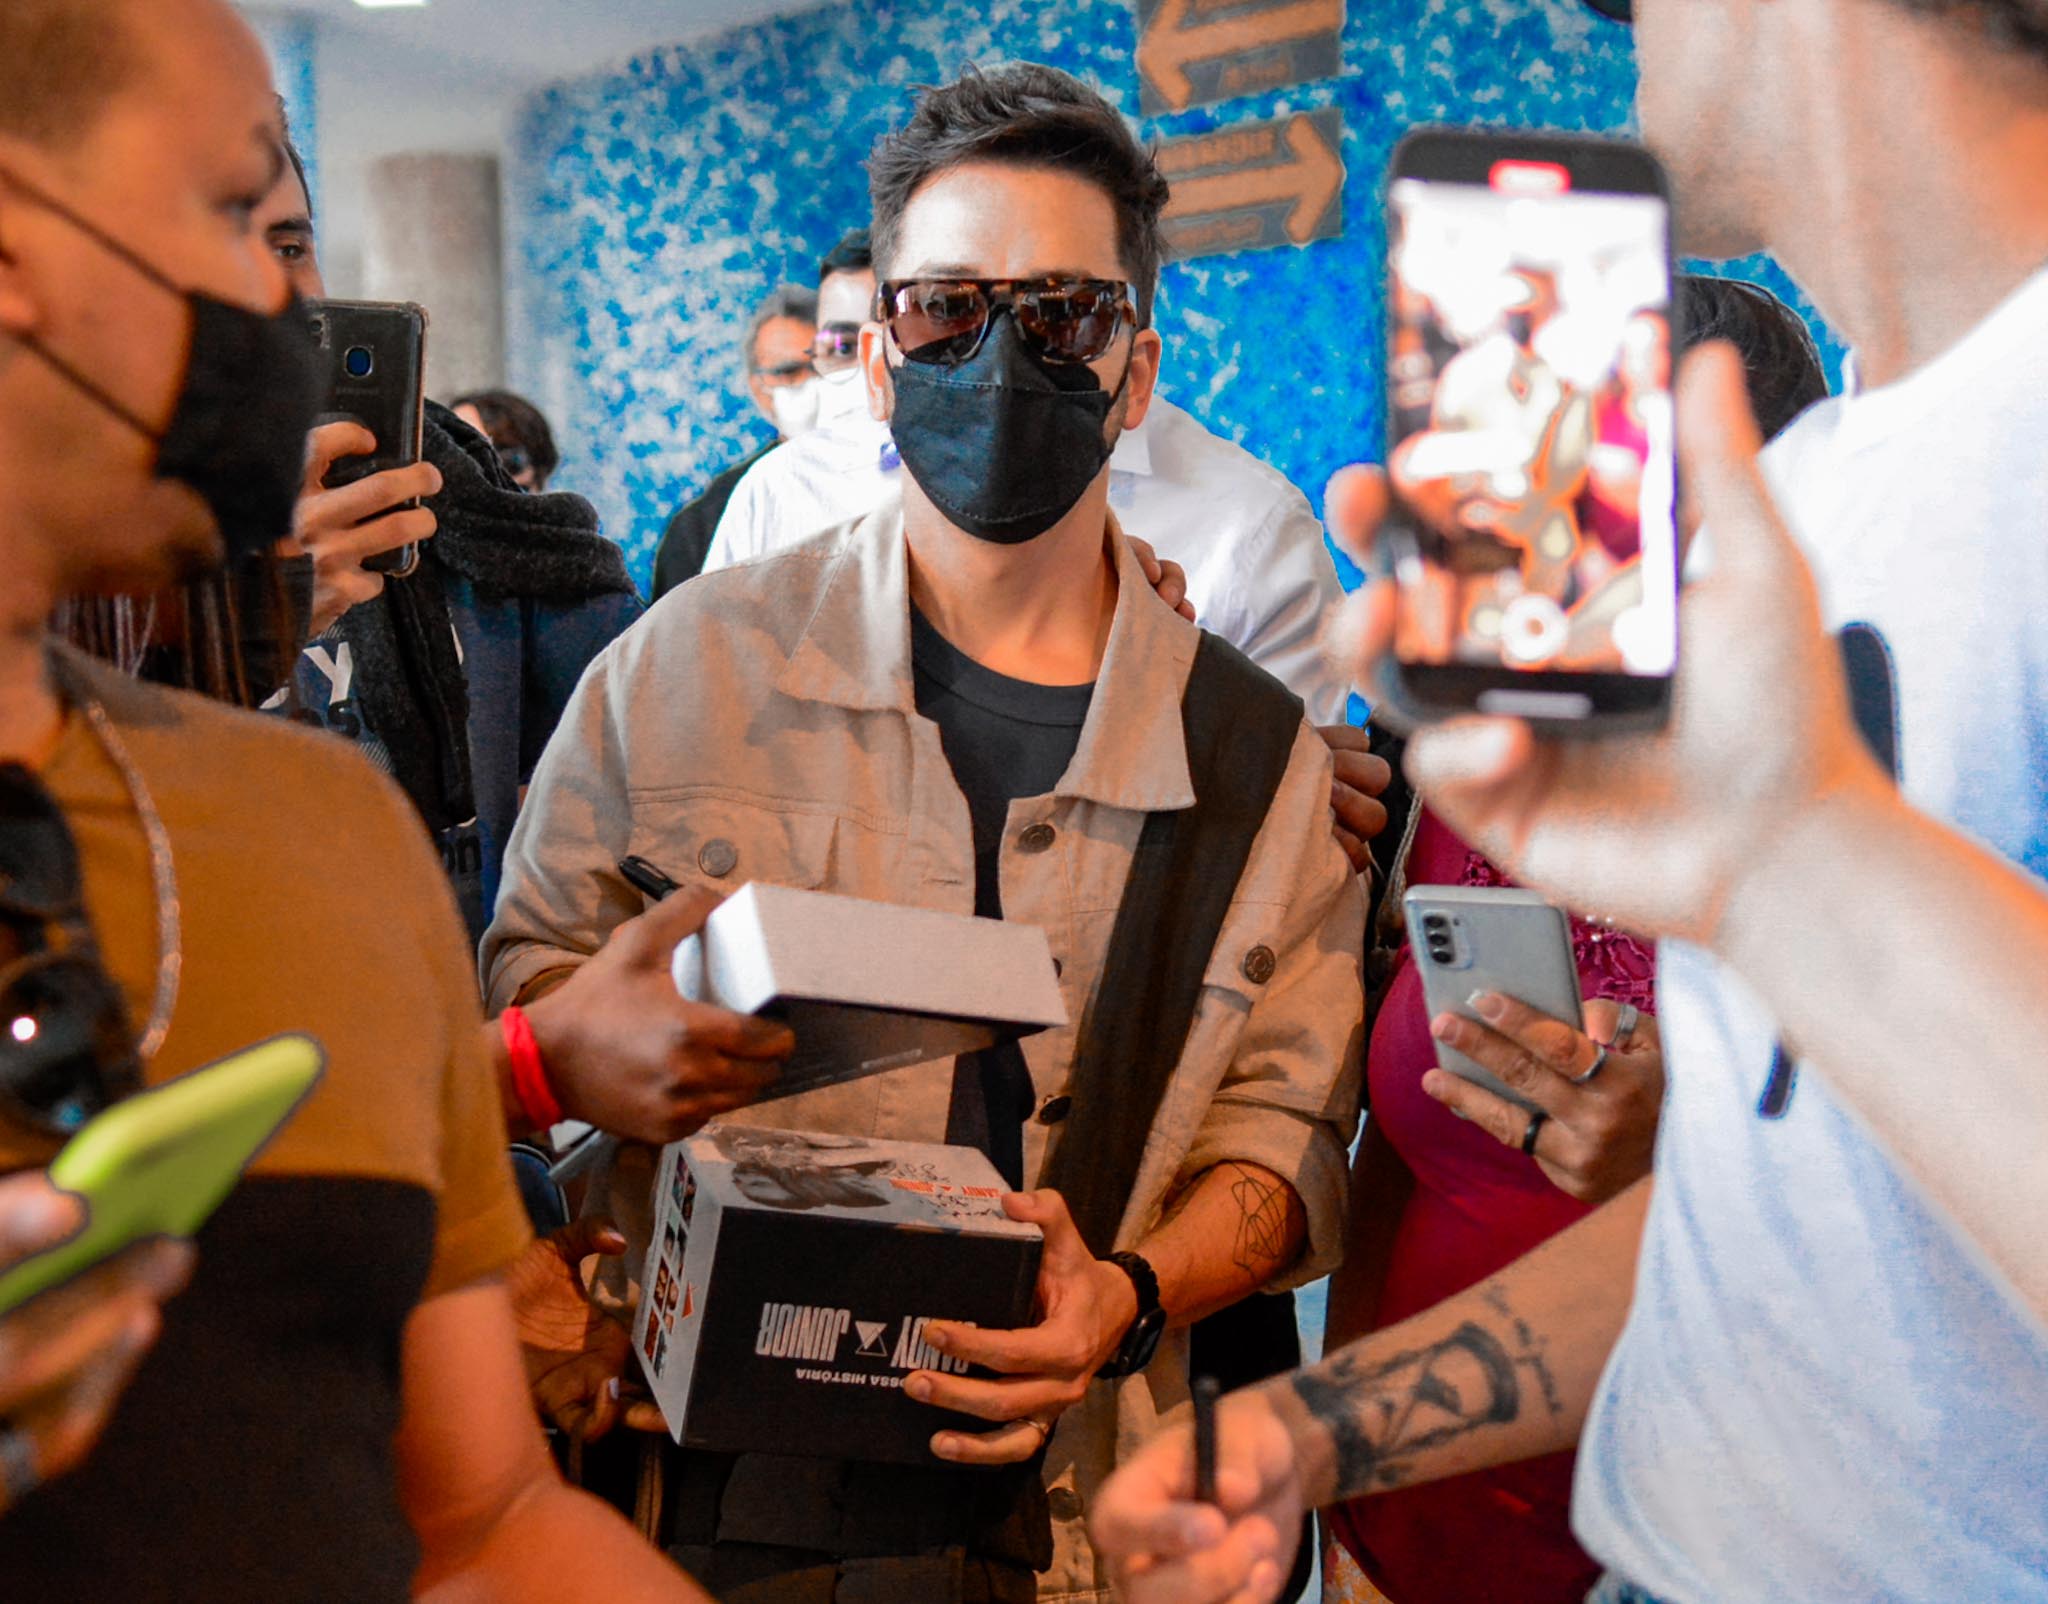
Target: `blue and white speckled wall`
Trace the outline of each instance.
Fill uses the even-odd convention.
[[[295,143],[306,163],[316,212],[320,204],[317,74],[318,29],[314,19],[302,16],[266,14],[249,17],[250,23],[264,43],[272,62],[274,79],[287,107]]]
[[[508,177],[510,378],[550,411],[566,446],[562,485],[591,495],[644,583],[666,515],[713,474],[767,436],[739,391],[740,340],[749,313],[773,282],[810,279],[817,255],[868,213],[862,158],[878,135],[904,118],[915,85],[947,81],[966,64],[1039,59],[1083,76],[1135,115],[1134,12],[1126,0],[873,0],[840,4],[639,58],[615,73],[552,88],[522,108]],[[1160,303],[1167,393],[1286,472],[1316,499],[1330,471],[1379,452],[1380,404],[1374,345],[1379,312],[1380,178],[1399,132],[1415,123],[1450,120],[1611,131],[1627,123],[1634,83],[1625,30],[1600,22],[1574,0],[1350,0],[1342,78],[1143,124],[1159,138],[1334,104],[1344,110],[1350,175],[1343,238],[1313,246],[1206,259],[1167,268]]]

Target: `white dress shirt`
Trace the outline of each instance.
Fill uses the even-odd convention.
[[[1343,592],[1319,523],[1302,491],[1248,451],[1214,434],[1184,409],[1156,396],[1143,425],[1122,435],[1111,460],[1111,504],[1124,528],[1187,571],[1189,596],[1201,626],[1228,641],[1302,697],[1310,720],[1320,726],[1344,721],[1349,685],[1329,668],[1317,646],[1321,619]],[[706,572],[768,555],[873,510],[899,491],[903,472],[886,425],[867,416],[863,396],[857,411],[828,396],[818,429],[771,452],[742,478],[720,523],[704,567]]]

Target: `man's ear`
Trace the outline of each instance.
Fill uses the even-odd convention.
[[[761,375],[750,372],[746,382],[747,391],[761,416],[772,424],[776,423],[769,386]]]
[[[13,252],[13,234],[24,214],[23,208],[8,194],[4,185],[0,185],[0,336],[20,336],[32,333],[41,323],[41,308],[29,277]]]
[[[1127,400],[1123,428],[1127,431],[1140,427],[1148,413],[1153,400],[1163,355],[1163,341],[1155,328],[1145,328],[1133,337],[1129,374],[1126,385]]]
[[[889,421],[893,414],[893,378],[887,356],[890,340],[886,326],[871,320],[862,326],[859,341],[859,359],[867,394],[870,416],[881,421]]]

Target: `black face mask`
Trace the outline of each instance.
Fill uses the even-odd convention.
[[[1105,392],[1087,364],[1043,364],[1025,347],[1010,309],[1003,307],[974,357],[952,368],[907,361],[893,370],[895,397],[891,431],[904,466],[936,508],[961,529],[996,544],[1022,544],[1045,532],[1069,512],[1108,462],[1112,447],[1105,439],[1105,424],[1130,370],[1115,393]]]
[[[157,446],[155,477],[185,484],[199,495],[211,512],[230,563],[262,550],[290,532],[304,471],[306,440],[319,412],[320,376],[316,347],[296,295],[281,314],[267,315],[182,288],[110,235],[45,193],[10,176],[5,181],[60,217],[185,304],[190,312],[190,341],[186,372],[169,424],[160,435],[95,382],[33,338],[18,336],[24,345],[87,397]]]

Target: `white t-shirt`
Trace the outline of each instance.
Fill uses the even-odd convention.
[[[2009,1604],[2048,1600],[2048,1339],[1815,1072],[1802,1068],[1781,1118],[1760,1116],[1777,1030],[1752,993],[1697,949],[1662,947],[1658,995],[1671,1076],[1634,1306],[1583,1435],[1574,1523],[1589,1551],[1652,1593],[1680,1604]],[[1903,788],[1917,807],[1962,827],[2037,875],[2048,873],[2048,273],[2044,271],[1947,354],[1894,386],[1821,404],[1766,453],[1768,478],[1817,571],[1830,627],[1864,622],[1885,638],[1894,666]]]
[[[1238,648],[1302,698],[1315,724],[1342,723],[1350,687],[1326,662],[1317,644],[1322,616],[1344,593],[1319,523],[1304,495],[1280,473],[1163,398],[1156,398],[1143,426],[1122,436],[1111,461],[1111,504],[1123,528],[1184,568],[1199,624]],[[769,554],[868,513],[899,491],[902,472],[886,427],[862,413],[856,418],[827,419],[813,432],[768,454],[740,480],[704,564],[707,572]]]

